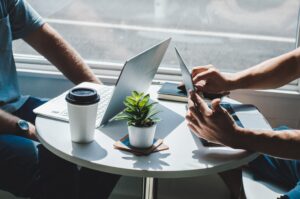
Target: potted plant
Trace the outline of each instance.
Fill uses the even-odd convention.
[[[137,91],[133,91],[131,95],[126,97],[123,103],[125,104],[126,108],[121,112],[114,117],[114,120],[126,120],[128,125],[129,139],[131,146],[139,148],[147,148],[152,146],[157,122],[161,120],[155,117],[159,112],[156,108],[157,102],[150,102],[150,94],[138,93]]]

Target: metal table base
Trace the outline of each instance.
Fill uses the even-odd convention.
[[[150,177],[144,177],[143,179],[142,186],[143,184],[142,195],[142,199],[156,199],[157,197],[157,179]]]

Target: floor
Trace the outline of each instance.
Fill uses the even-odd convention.
[[[194,178],[176,179],[163,179],[159,180],[158,185],[158,199],[200,199],[225,199],[229,198],[229,193],[224,184],[221,180],[217,175],[207,176]],[[109,199],[137,199],[141,198],[142,180],[138,178],[128,177],[122,177],[116,187]],[[0,199],[20,199],[14,197],[6,192],[0,191]]]

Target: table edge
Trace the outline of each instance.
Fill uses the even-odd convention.
[[[201,176],[214,174],[237,168],[244,165],[253,160],[260,155],[256,152],[249,152],[249,154],[238,161],[236,161],[208,168],[195,169],[191,170],[174,171],[148,170],[144,170],[130,169],[114,167],[98,164],[96,165],[92,162],[87,161],[70,155],[63,152],[53,147],[44,140],[39,134],[37,128],[37,136],[41,144],[50,151],[59,157],[80,166],[94,170],[115,174],[127,176],[138,177],[143,177],[166,178],[181,178]]]

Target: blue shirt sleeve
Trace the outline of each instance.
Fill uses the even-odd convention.
[[[9,12],[9,17],[11,25],[13,39],[17,39],[26,37],[29,33],[37,29],[42,26],[45,22],[43,21],[41,17],[26,1],[27,0],[7,0],[10,1]]]

